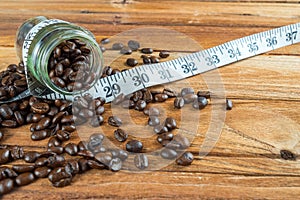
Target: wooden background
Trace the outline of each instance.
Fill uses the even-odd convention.
[[[300,44],[283,48],[224,67],[219,70],[223,81],[227,97],[233,100],[234,106],[233,110],[226,113],[226,120],[220,137],[216,145],[208,155],[201,160],[197,154],[203,141],[207,124],[201,125],[190,149],[195,156],[195,160],[191,166],[183,167],[172,164],[160,170],[149,173],[128,173],[123,171],[115,173],[107,171],[92,170],[76,177],[72,185],[64,188],[54,188],[47,179],[40,179],[30,185],[22,187],[3,197],[3,199],[76,199],[99,198],[130,199],[135,198],[162,199],[167,198],[188,199],[297,199],[300,194],[300,160],[288,161],[280,158],[279,150],[286,149],[298,155],[300,151],[300,116],[299,112],[300,106],[300,70]],[[124,4],[123,0],[88,0],[84,1],[54,0],[45,2],[37,0],[20,1],[0,0],[0,69],[4,69],[8,64],[17,62],[14,47],[14,40],[17,27],[26,19],[40,15],[57,18],[76,23],[85,27],[92,31],[99,41],[102,37],[109,37],[124,31],[135,28],[156,26],[175,30],[185,34],[194,39],[205,49],[231,40],[251,34],[300,21],[300,6],[299,1],[293,0],[220,1],[164,0],[127,0]],[[1,144],[17,144],[26,146],[26,149],[43,149],[47,141],[37,142],[31,142],[28,126],[26,126],[15,130],[4,129],[5,137]],[[197,77],[188,80],[196,89],[199,84]],[[209,108],[204,113],[204,122],[209,122]],[[71,141],[78,141],[78,137],[74,136]]]

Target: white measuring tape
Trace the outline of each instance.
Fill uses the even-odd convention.
[[[300,42],[300,23],[296,23],[262,32],[227,42],[217,46],[168,61],[149,65],[142,65],[98,80],[98,81],[94,86],[83,93],[89,93],[96,97],[104,97],[106,102],[110,102],[117,96],[121,94],[126,95],[145,88],[160,84],[168,83],[186,78],[218,68],[241,60],[247,58],[283,47],[291,45]],[[71,100],[75,97],[71,95],[61,95],[53,92],[49,94],[40,96],[41,98],[52,99],[66,99]],[[29,95],[28,91],[24,91],[23,96]],[[42,27],[39,24],[35,27]],[[55,21],[59,23],[63,21]]]

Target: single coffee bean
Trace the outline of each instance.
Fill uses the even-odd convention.
[[[35,126],[35,130],[40,131],[38,130],[42,130],[48,127],[51,123],[51,118],[47,117],[42,118],[39,122],[37,122],[36,128]]]
[[[101,153],[97,153],[95,156],[95,159],[99,162],[107,166],[109,166],[110,161],[112,160],[112,156],[111,152],[99,152]]]
[[[181,109],[184,105],[185,102],[183,98],[181,97],[176,97],[174,100],[174,107],[178,109]]]
[[[92,134],[89,138],[89,140],[88,145],[89,149],[93,150],[94,149],[98,146],[102,146],[101,145],[104,139],[104,135],[100,133],[96,133]]]
[[[151,63],[159,63],[160,62],[159,58],[158,58],[155,56],[150,56],[150,59]]]
[[[192,163],[194,158],[192,153],[190,152],[186,152],[182,154],[180,158],[177,159],[176,162],[178,165],[186,166],[191,164]]]
[[[131,48],[130,48],[126,46],[122,47],[122,49],[120,51],[121,54],[130,55],[132,52]]]
[[[176,134],[171,142],[175,144],[178,144],[180,149],[185,149],[189,147],[190,146],[190,142],[187,137],[186,137],[181,134],[177,134],[177,136]]]
[[[126,141],[127,137],[128,139],[128,135],[126,131],[122,129],[119,128],[114,131],[114,136],[119,142],[123,142]]]
[[[100,43],[103,44],[107,44],[111,41],[110,40],[109,38],[105,38],[101,39]]]
[[[54,168],[64,166],[65,162],[65,160],[64,156],[58,155],[52,155],[54,156],[50,156],[47,160],[47,164],[46,162],[47,167]]]
[[[194,94],[195,93],[193,88],[183,88],[181,91],[181,96],[183,97],[188,94]]]
[[[36,103],[31,106],[31,109],[33,113],[44,114],[46,114],[50,109],[49,105],[46,103],[39,102],[41,103]]]
[[[0,183],[0,195],[3,195],[8,193],[13,190],[14,186],[14,182],[13,179],[7,178],[8,179],[1,180]]]
[[[80,141],[77,145],[79,151],[87,150],[87,145],[88,145],[86,141]]]
[[[18,124],[19,125],[23,125],[25,120],[24,119],[24,118],[20,112],[19,111],[15,111],[14,114],[14,118],[15,116],[16,121]]]
[[[147,105],[147,103],[143,100],[138,100],[135,105],[135,110],[141,111],[145,109]]]
[[[292,152],[288,150],[280,150],[280,155],[282,159],[287,160],[296,160],[297,159],[296,155]]]
[[[12,128],[16,128],[18,125],[16,121],[14,120],[3,120],[1,123],[1,124],[3,127]]]
[[[136,51],[137,50],[140,48],[140,43],[137,41],[133,40],[129,40],[128,42],[128,46],[132,51]]]
[[[178,95],[176,91],[170,88],[164,88],[163,91],[164,94],[167,94],[169,98],[177,97]]]
[[[14,146],[9,147],[10,152],[12,160],[15,160],[24,158],[24,151],[23,147],[21,147],[16,145]]]
[[[159,125],[154,126],[153,130],[155,132],[153,133],[160,134],[168,132],[168,128],[163,124]]]
[[[104,123],[104,119],[101,115],[97,115],[93,117],[90,121],[90,125],[94,127],[97,127],[103,124]]]
[[[29,172],[25,172],[27,173],[23,173],[16,177],[15,182],[18,186],[28,185],[28,184],[32,183],[35,179],[34,174]]]
[[[151,63],[151,59],[148,57],[144,57],[143,60],[143,64],[150,64]]]
[[[63,142],[64,141],[66,141],[70,139],[70,132],[66,131],[58,130],[56,134],[57,139]]]
[[[151,126],[156,126],[160,124],[160,121],[158,117],[156,116],[149,116],[148,121],[148,125]]]
[[[10,162],[11,155],[10,151],[7,149],[0,149],[0,164],[4,164],[8,162],[9,160]]]
[[[153,97],[150,91],[148,90],[146,90],[143,94],[143,100],[147,103],[149,103],[153,101]]]
[[[173,139],[174,135],[172,133],[168,132],[166,133],[164,133],[158,136],[157,139],[158,142],[161,143],[165,140],[171,141]]]
[[[163,102],[167,100],[168,99],[168,95],[163,93],[159,93],[161,94],[157,94],[154,96],[154,100],[157,102]]]
[[[4,119],[11,119],[13,116],[13,110],[6,104],[2,104],[0,107],[0,116]]]
[[[39,152],[33,151],[29,151],[25,153],[24,157],[24,161],[30,163],[32,163],[36,161],[41,155]]]
[[[170,53],[166,51],[160,51],[159,55],[161,58],[165,58],[169,57]]]
[[[122,160],[119,158],[112,158],[109,163],[108,167],[111,171],[116,172],[121,170],[122,166]]]
[[[125,151],[121,149],[114,149],[110,150],[110,151],[113,158],[119,158],[123,161],[125,161],[128,157],[128,153]]]
[[[35,166],[39,167],[42,166],[49,164],[48,163],[48,158],[44,157],[42,157],[38,158],[35,162]]]
[[[152,116],[159,116],[160,113],[159,109],[158,109],[154,107],[150,107],[149,109],[145,109],[144,112],[145,115]]]
[[[143,147],[143,146],[142,142],[141,142],[137,140],[132,140],[128,142],[127,142],[126,146],[126,150],[130,152],[138,153],[142,151]]]
[[[198,97],[206,97],[204,98],[209,99],[211,97],[211,93],[208,91],[198,91],[197,94]]]
[[[55,187],[64,187],[70,185],[72,181],[72,177],[67,178],[61,179],[58,181],[51,184]]]
[[[177,128],[177,124],[175,119],[172,117],[168,117],[167,119],[166,117],[165,124],[164,122],[165,126],[169,129],[167,130],[172,130],[176,128]]]
[[[73,115],[66,115],[62,117],[60,122],[63,124],[72,123],[74,122],[73,117]]]
[[[52,120],[52,123],[55,124],[60,122],[60,121],[66,113],[67,112],[62,112],[64,111],[60,112],[57,112],[59,113],[55,114]]]
[[[64,150],[65,152],[72,156],[76,155],[78,151],[78,148],[76,144],[74,143],[67,143],[69,144],[65,145]]]
[[[49,181],[54,185],[52,186],[59,187],[63,187],[70,184],[72,179],[72,175],[65,170],[65,167],[57,167],[50,172],[48,176]]]
[[[95,111],[96,113],[96,115],[102,115],[103,114],[105,110],[104,106],[98,106]]]
[[[88,170],[89,169],[88,160],[84,158],[80,158],[78,161],[79,169],[80,169],[80,173],[82,173]]]
[[[148,157],[144,154],[137,154],[134,158],[134,163],[137,168],[142,170],[147,168],[149,165],[148,161]]]
[[[80,172],[80,168],[78,162],[79,161],[72,159],[74,160],[69,160],[65,166],[65,170],[69,173],[71,173],[73,175],[78,174]]]
[[[32,132],[31,137],[31,139],[35,141],[40,140],[42,140],[50,136],[51,135],[51,131],[48,129],[43,129],[45,130],[41,130]]]
[[[226,110],[231,110],[233,106],[233,104],[231,100],[227,99],[226,100]]]
[[[48,148],[49,148],[53,146],[57,146],[61,145],[61,141],[56,137],[52,137],[54,136],[50,137],[49,141],[48,139],[48,145],[47,143]]]
[[[141,51],[142,53],[147,54],[152,54],[153,53],[153,49],[151,48],[142,48]]]
[[[114,43],[112,46],[112,50],[120,50],[125,46],[121,43]]]
[[[41,167],[39,167],[34,170],[34,175],[38,178],[46,178],[49,174],[51,172],[51,168],[49,168],[45,166]]]
[[[188,93],[190,94],[187,94],[183,96],[184,102],[186,104],[188,104],[194,102],[196,99],[197,101],[197,96],[198,95],[194,94]]]
[[[51,146],[53,147],[49,147],[47,150],[47,151],[52,152],[58,155],[63,153],[64,152],[64,148],[61,146]]]
[[[12,170],[13,170],[18,173],[31,172],[35,169],[35,166],[34,165],[30,165],[18,164],[19,165],[14,165],[12,166]]]
[[[208,104],[208,102],[206,98],[204,97],[197,97],[197,98],[193,103],[193,108],[198,109],[200,110],[205,108]]]
[[[61,129],[62,131],[66,131],[70,132],[70,133],[75,131],[76,129],[75,125],[62,125]]]
[[[137,91],[135,92],[134,92],[130,98],[132,100],[135,102],[137,102],[137,101],[142,99],[143,97],[143,92],[141,91]]]
[[[134,66],[138,65],[138,61],[136,59],[132,58],[128,58],[126,61],[126,64],[131,67],[136,67]]]
[[[77,155],[80,156],[88,158],[94,158],[94,153],[88,150],[82,150],[78,152]]]
[[[119,127],[122,125],[122,121],[119,117],[115,116],[110,116],[108,119],[108,124],[112,126]]]
[[[164,148],[161,152],[160,154],[162,158],[169,159],[173,159],[177,157],[177,152],[175,150],[167,148]]]
[[[95,169],[104,169],[107,167],[105,165],[99,162],[92,160],[88,160],[87,163],[90,168]]]
[[[6,178],[14,178],[18,176],[18,174],[13,170],[7,167],[0,167],[0,180],[2,180]]]

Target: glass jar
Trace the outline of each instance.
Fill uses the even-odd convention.
[[[24,61],[24,65],[26,65],[27,72],[30,81],[39,82],[32,84],[35,88],[30,88],[31,83],[28,83],[29,88],[35,91],[32,93],[40,93],[47,88],[54,92],[66,95],[73,95],[83,91],[69,91],[53,83],[49,75],[48,62],[53,51],[60,44],[68,40],[79,40],[85,43],[90,50],[89,61],[89,75],[94,76],[92,81],[87,86],[92,87],[96,82],[100,78],[103,64],[102,52],[92,33],[89,31],[77,25],[67,22],[59,20],[50,20],[42,16],[29,19],[18,28],[15,45],[17,54],[21,61]]]

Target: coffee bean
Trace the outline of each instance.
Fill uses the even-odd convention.
[[[157,94],[154,96],[154,100],[157,102],[163,102],[167,100],[168,99],[168,95],[167,94],[159,93],[161,94]]]
[[[113,158],[119,158],[123,161],[125,161],[128,157],[128,153],[125,151],[121,149],[113,149],[110,151]]]
[[[56,137],[52,137],[54,136],[50,137],[49,141],[48,139],[48,145],[47,143],[48,148],[55,146],[57,146],[61,145],[61,141]]]
[[[56,134],[57,139],[63,142],[64,141],[66,141],[70,139],[70,132],[61,130],[58,130]]]
[[[160,121],[158,117],[156,116],[149,116],[148,121],[148,125],[151,126],[156,126],[160,124]]]
[[[183,97],[188,94],[194,94],[195,93],[193,88],[183,88],[181,91],[181,96]]]
[[[15,116],[16,121],[19,125],[23,125],[25,120],[24,119],[24,118],[20,112],[19,111],[15,111],[14,114],[14,118]]]
[[[88,146],[88,147],[90,150],[94,150],[96,147],[101,146],[103,139],[104,141],[104,137],[103,135],[98,133],[95,133],[91,135],[89,139]]]
[[[48,163],[48,158],[44,157],[42,157],[38,158],[35,162],[35,166],[39,167],[42,166],[49,164]]]
[[[180,149],[185,149],[189,147],[190,146],[190,142],[187,137],[186,137],[181,134],[177,134],[177,136],[176,134],[171,142],[175,144],[178,144]]]
[[[128,135],[126,131],[122,129],[118,128],[120,129],[116,129],[114,132],[114,136],[119,142],[123,142],[126,141],[127,137],[128,139]]]
[[[0,116],[4,119],[11,119],[13,116],[13,112],[11,108],[6,104],[4,104],[0,106]]]
[[[190,93],[188,94],[187,94],[183,96],[184,102],[186,104],[188,104],[194,102],[196,99],[197,101],[197,95]]]
[[[65,166],[65,170],[69,173],[71,173],[73,175],[77,174],[81,171],[80,170],[79,164],[77,160],[69,160]]]
[[[87,142],[85,141],[80,141],[77,145],[79,151],[87,150]]]
[[[10,146],[9,148],[12,160],[20,159],[24,158],[24,151],[23,147],[15,145],[16,146]]]
[[[141,111],[145,109],[147,105],[147,103],[143,100],[138,100],[135,105],[135,110]]]
[[[153,133],[160,134],[168,132],[168,128],[163,124],[159,125],[154,126],[153,130],[155,132]]]
[[[165,58],[169,57],[170,53],[166,51],[160,51],[159,55],[161,58]]]
[[[137,41],[133,40],[129,40],[128,42],[128,46],[132,51],[136,51],[137,50],[140,48],[140,43]]]
[[[126,150],[130,152],[138,153],[142,151],[143,147],[143,146],[142,142],[141,142],[137,140],[132,140],[128,142],[127,142],[126,146]]]
[[[112,126],[119,127],[122,125],[122,121],[119,117],[115,116],[110,116],[108,119],[108,124]]]
[[[143,100],[147,103],[149,103],[153,101],[153,97],[150,91],[148,90],[146,90],[143,94]]]
[[[82,150],[78,152],[77,155],[80,156],[88,158],[94,158],[94,153],[88,150]]]
[[[46,103],[38,102],[40,103],[36,103],[31,106],[31,109],[33,113],[44,114],[46,114],[50,109],[49,105]]]
[[[135,102],[131,100],[124,100],[122,103],[122,108],[129,109],[131,109],[135,107]]]
[[[41,167],[39,167],[34,170],[34,175],[38,178],[46,178],[49,174],[51,172],[51,168],[49,168],[45,166]]]
[[[132,51],[129,47],[125,46],[121,48],[120,53],[122,54],[129,55],[133,52]]]
[[[204,97],[197,97],[197,99],[193,102],[193,106],[195,109],[199,109],[200,110],[205,108],[208,104],[208,102],[206,98]]]
[[[150,56],[150,59],[151,63],[159,63],[160,62],[159,58],[158,58],[155,56]]]
[[[7,149],[0,149],[0,164],[4,164],[8,162],[9,161],[10,161],[11,156],[10,155],[10,151]]]
[[[64,166],[65,162],[65,158],[63,156],[59,155],[52,155],[54,156],[50,156],[47,160],[47,164],[46,162],[47,167],[54,168]]]
[[[64,151],[64,148],[61,146],[51,146],[53,147],[49,147],[47,150],[47,151],[52,152],[59,155],[60,153],[61,155]]]
[[[169,159],[173,159],[177,157],[177,153],[176,151],[172,149],[164,148],[161,152],[160,154],[162,158]]]
[[[125,46],[121,43],[114,43],[112,46],[112,50],[120,50]]]
[[[104,123],[104,119],[101,115],[97,115],[93,117],[90,122],[90,125],[94,127],[97,127],[103,124]]]
[[[211,93],[208,91],[198,91],[197,94],[198,97],[206,97],[204,98],[209,99],[211,97]]]
[[[32,132],[31,137],[31,139],[35,141],[40,140],[42,140],[50,136],[51,134],[50,130],[49,129],[45,129],[43,130],[39,130]]]
[[[167,132],[165,133],[163,133],[157,137],[157,141],[160,143],[161,143],[165,140],[171,141],[172,140],[174,136],[173,133]]]
[[[2,180],[6,178],[14,178],[18,176],[18,174],[13,170],[7,167],[0,167],[0,180]]]
[[[104,169],[107,167],[105,165],[99,162],[92,160],[88,160],[87,163],[90,168],[95,169]]]
[[[184,105],[185,102],[183,98],[181,97],[176,97],[174,100],[174,107],[178,109],[181,109]]]
[[[147,168],[149,165],[148,157],[144,154],[137,154],[134,158],[134,163],[137,168],[142,170]]]
[[[64,151],[70,155],[73,156],[77,154],[78,150],[77,145],[74,143],[69,143],[64,147]]]
[[[3,120],[1,123],[2,126],[5,127],[10,128],[14,128],[18,126],[17,122],[14,120]]]
[[[70,132],[70,133],[75,131],[76,129],[75,125],[62,125],[61,129],[62,131],[66,131]]]
[[[15,182],[18,186],[28,185],[28,184],[32,183],[35,179],[34,175],[32,174],[34,173],[27,172],[25,173],[23,173],[16,177]]]
[[[72,175],[65,170],[65,167],[57,167],[50,172],[48,176],[49,181],[54,185],[52,186],[59,187],[63,187],[70,184],[72,179]]]
[[[14,186],[14,182],[13,179],[7,178],[8,179],[1,180],[0,183],[0,195],[6,194],[13,190]]]
[[[176,162],[178,165],[186,166],[191,164],[192,163],[194,158],[192,153],[190,152],[186,152],[182,154],[180,158],[177,159]]]
[[[288,150],[280,150],[280,155],[282,159],[287,160],[296,160],[297,159],[296,155],[292,152]]]
[[[29,151],[25,153],[24,157],[24,161],[30,163],[32,163],[36,161],[41,155],[39,152],[33,151]]]
[[[113,158],[109,163],[108,167],[111,171],[116,172],[121,170],[122,166],[122,160],[119,158]]]
[[[134,66],[138,65],[138,61],[136,59],[132,58],[128,58],[126,61],[126,64],[131,67],[136,67]]]
[[[226,100],[226,110],[231,110],[233,106],[233,104],[231,100],[227,99]]]
[[[149,109],[145,109],[144,112],[145,115],[152,116],[159,116],[160,113],[159,109],[158,109],[154,107],[150,107]]]
[[[178,96],[177,92],[174,90],[170,88],[164,88],[163,91],[163,93],[168,95],[169,98],[172,98]]]
[[[148,57],[144,57],[143,60],[143,64],[150,64],[151,63],[151,59]]]
[[[111,41],[110,40],[109,38],[105,38],[101,39],[100,43],[103,44],[107,44]]]
[[[35,130],[40,131],[38,130],[42,130],[48,127],[51,123],[51,118],[47,117],[45,117],[41,119],[37,124],[35,128]]]
[[[61,118],[61,122],[62,124],[73,123],[74,122],[73,117],[73,115],[66,115]]]
[[[147,54],[152,54],[153,53],[153,49],[151,48],[142,48],[141,51],[142,53]]]
[[[102,115],[103,114],[105,110],[104,106],[98,106],[95,111],[96,113],[96,115]]]
[[[169,129],[167,130],[172,130],[176,128],[177,128],[177,124],[175,119],[172,117],[168,117],[167,119],[166,117],[165,124],[164,122],[165,126]]]
[[[80,173],[82,173],[88,170],[89,169],[88,160],[84,158],[80,158],[78,161],[79,169],[80,169]]]
[[[35,169],[35,166],[34,165],[30,165],[18,164],[19,165],[14,165],[12,166],[12,170],[13,170],[18,173],[31,172]]]

